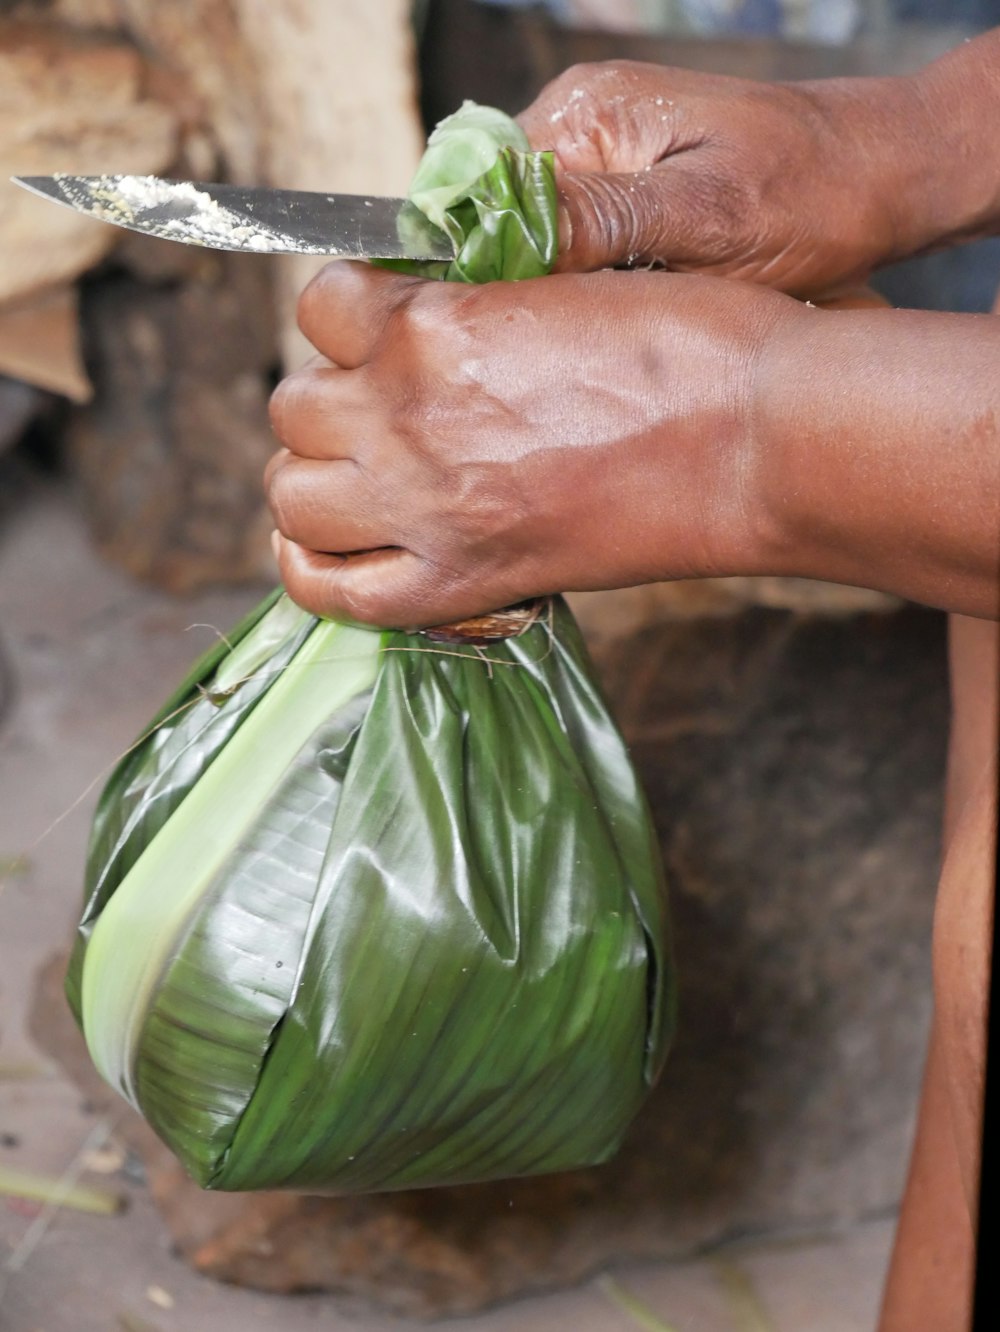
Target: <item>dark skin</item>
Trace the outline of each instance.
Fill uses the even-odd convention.
[[[293,598],[318,613],[404,627],[441,623],[539,593],[722,574],[795,574],[886,590],[951,611],[953,714],[943,866],[934,937],[935,1016],[914,1156],[880,1323],[880,1332],[959,1332],[969,1326],[993,895],[1000,578],[1000,319],[807,305],[843,295],[884,261],[1000,230],[1000,174],[995,126],[1000,102],[1000,30],[958,49],[914,77],[771,86],[643,65],[581,66],[558,79],[521,118],[534,146],[555,148],[561,173],[562,274],[534,282],[474,288],[428,283],[346,263],[329,266],[302,296],[301,325],[321,356],[278,388],[273,423],[283,446],[267,476],[281,573]],[[583,272],[627,260],[662,262],[674,272]]]

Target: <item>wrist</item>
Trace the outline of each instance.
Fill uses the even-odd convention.
[[[801,340],[812,338],[807,321],[817,312],[813,306],[797,302],[789,307],[785,318],[770,327],[757,350],[746,412],[749,463],[746,482],[748,519],[738,573],[769,576],[801,576],[804,563],[801,532],[809,527],[803,508],[802,480],[791,471],[801,466],[801,457],[794,446],[796,438],[795,418],[802,397],[808,394]]]
[[[885,581],[883,541],[895,527],[898,549],[904,549],[910,537],[901,513],[891,514],[895,448],[886,447],[884,416],[894,416],[892,404],[906,394],[894,348],[881,358],[877,347],[891,343],[896,312],[886,309],[835,310],[801,303],[773,328],[760,356],[754,386],[752,430],[757,468],[757,532],[753,557],[756,573],[817,579],[897,592],[901,589]],[[874,314],[883,321],[880,331],[871,319]]]
[[[900,229],[906,240],[901,255],[911,255],[1000,232],[1000,149],[995,129],[1000,111],[1000,27],[953,50],[908,79],[913,119],[910,137],[917,149],[906,189],[899,200],[912,214],[908,236],[902,223]]]
[[[851,245],[865,253],[870,268],[1000,231],[1000,156],[995,129],[1000,106],[1000,33],[1000,28],[953,50],[916,73],[904,76],[831,79],[797,85],[811,100],[825,127],[824,140],[828,145],[825,169],[843,192],[843,209],[830,226],[830,244]]]
[[[889,214],[892,241],[878,262],[892,262],[1000,231],[1000,151],[995,128],[1000,109],[1000,33],[1000,28],[953,50],[912,75],[882,80],[883,95],[877,102],[873,128],[880,141],[876,144],[869,133],[865,146],[884,174],[874,183],[883,193]]]
[[[805,306],[773,329],[761,357],[755,383],[753,426],[757,464],[758,541],[753,556],[758,572],[813,578],[875,589],[966,614],[996,616],[1000,559],[1000,457],[997,452],[997,423],[1000,419],[995,370],[1000,349],[1000,322],[990,317],[869,309],[830,312]]]
[[[699,464],[694,487],[700,523],[700,562],[681,576],[778,575],[792,572],[798,559],[796,528],[784,503],[779,452],[784,449],[790,413],[797,396],[786,366],[796,375],[786,347],[795,348],[804,317],[817,312],[784,293],[747,283],[698,277],[674,280],[712,285],[726,296],[725,336],[713,349],[712,391],[719,397],[714,429],[701,424],[694,454]],[[676,487],[676,473],[670,460],[668,489]],[[673,430],[665,453],[669,460],[673,451]],[[669,566],[666,576],[677,576]]]

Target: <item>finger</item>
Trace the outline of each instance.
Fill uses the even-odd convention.
[[[451,624],[523,598],[527,592],[464,582],[405,550],[388,548],[342,557],[310,551],[275,533],[274,548],[283,583],[291,598],[306,610],[323,617],[410,631],[436,625]]]
[[[740,204],[732,187],[727,198],[725,182],[717,181],[703,163],[696,171],[669,159],[651,169],[633,173],[586,173],[558,178],[561,250],[557,267],[565,271],[587,271],[628,263],[662,262],[668,266],[703,263],[724,258],[730,221]]]
[[[380,549],[357,555],[339,556],[315,552],[298,545],[279,534],[274,543],[280,574],[287,592],[296,603],[315,615],[387,628],[413,629],[435,622],[436,604],[424,564],[410,552],[393,549]]]
[[[382,502],[359,467],[351,461],[329,463],[300,459],[286,453],[277,456],[269,465],[265,477],[267,500],[276,526],[282,534],[296,543],[314,551],[341,554],[370,550],[396,544],[397,538]]]
[[[393,314],[407,303],[415,289],[426,280],[373,267],[366,263],[340,260],[326,265],[304,290],[298,303],[298,321],[301,331],[319,352],[339,367],[353,369],[367,362]]]
[[[383,409],[379,398],[373,392],[364,367],[357,370],[346,371],[318,359],[283,379],[271,395],[269,412],[272,429],[282,446],[299,456],[320,459],[359,458],[366,442],[384,432]]]

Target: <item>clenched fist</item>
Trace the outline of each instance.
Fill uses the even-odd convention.
[[[995,44],[985,38],[976,51],[947,58],[912,77],[839,79],[772,84],[635,62],[615,62],[576,66],[557,78],[519,118],[535,149],[553,149],[560,174],[562,268],[576,270],[657,261],[672,269],[748,279],[803,297],[824,297],[859,284],[879,265],[957,239],[992,233],[1000,194],[994,176],[970,169],[974,146],[984,133],[967,94],[970,63],[989,76]]]
[[[273,396],[272,423],[284,449],[269,466],[268,493],[277,528],[282,578],[295,601],[319,613],[405,627],[452,620],[542,593],[633,584],[661,578],[744,571],[757,555],[756,528],[767,525],[756,484],[753,426],[754,373],[760,351],[776,322],[800,319],[804,310],[788,297],[744,284],[660,274],[612,273],[561,276],[478,287],[430,282],[343,262],[329,265],[301,298],[300,325],[322,357],[284,382]]]

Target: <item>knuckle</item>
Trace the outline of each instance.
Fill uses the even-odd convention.
[[[285,590],[290,598],[301,608],[314,615],[323,616],[332,614],[334,609],[326,604],[321,589],[314,580],[306,576],[293,563],[282,565],[282,579]]]
[[[549,82],[523,116],[537,137],[551,137],[555,127],[569,115],[575,124],[581,119],[588,121],[600,116],[602,103],[610,92],[617,90],[623,82],[623,67],[627,62],[611,60],[599,62],[579,62],[569,67]]]
[[[373,312],[371,299],[374,271],[367,264],[338,260],[325,265],[310,281],[299,296],[297,308],[297,321],[301,332],[319,351],[339,364],[345,354],[349,363],[363,358],[367,337],[366,331]]]
[[[311,363],[284,378],[272,392],[268,407],[269,415],[273,431],[280,443],[291,452],[308,454],[319,445],[318,431],[329,431],[336,418],[331,418],[331,397],[335,395],[323,365]]]
[[[423,359],[433,347],[440,335],[446,312],[440,299],[436,299],[437,289],[428,283],[401,288],[394,294],[395,298],[385,311],[381,344],[401,350],[407,358]]]
[[[621,59],[610,59],[587,64],[581,64],[576,67],[578,72],[578,81],[594,84],[599,84],[604,87],[610,84],[618,85],[626,80],[632,67],[631,62]]]
[[[304,396],[307,386],[304,378],[305,372],[299,371],[284,378],[274,389],[269,400],[268,411],[272,430],[280,441],[287,446],[296,435]]]
[[[534,106],[540,109],[546,109],[550,106],[558,106],[564,103],[567,95],[577,83],[586,79],[586,71],[592,67],[582,62],[578,62],[565,69],[549,81],[542,90],[535,102]]]
[[[622,58],[613,58],[607,60],[591,62],[581,62],[569,68],[562,77],[570,91],[568,96],[581,100],[588,99],[600,106],[611,93],[630,92],[647,66],[640,63]]]
[[[278,475],[288,460],[288,451],[283,449],[272,455],[265,467],[263,475],[263,481],[265,492],[269,494],[277,482]]]
[[[289,459],[280,455],[269,464],[265,477],[266,499],[276,526],[286,535],[293,530],[297,504],[294,476],[289,466]]]
[[[616,72],[619,64],[618,60],[591,61],[579,61],[567,67],[551,86],[563,92],[569,90],[570,97],[575,92],[586,93],[593,84],[605,84],[616,77]]]
[[[299,295],[296,312],[298,326],[306,337],[312,339],[312,335],[321,319],[328,299],[328,288],[334,265],[331,263],[324,266],[307,284]]]
[[[603,62],[576,62],[565,69],[550,85],[551,92],[560,94],[564,97],[579,85],[587,83],[596,76]]]
[[[289,400],[288,379],[281,381],[272,392],[268,404],[268,413],[272,431],[279,439],[283,439],[290,405]]]

